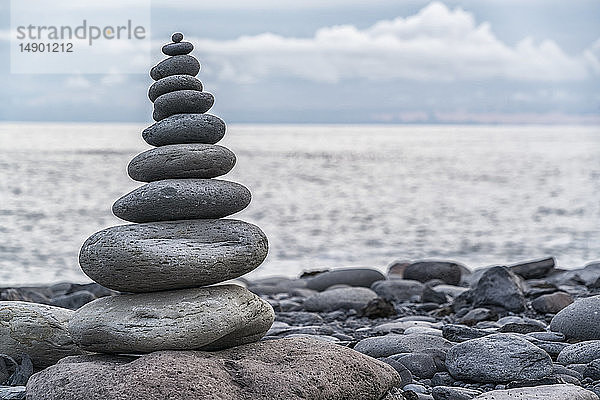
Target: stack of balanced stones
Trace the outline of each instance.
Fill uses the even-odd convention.
[[[135,180],[147,183],[117,200],[113,206],[114,215],[135,224],[116,226],[95,233],[83,244],[80,254],[80,265],[86,274],[101,285],[126,293],[96,300],[79,309],[69,323],[69,330],[75,342],[84,350],[108,353],[146,353],[160,350],[221,349],[258,341],[273,324],[274,312],[270,305],[243,287],[233,284],[212,285],[239,277],[259,266],[267,255],[268,243],[265,234],[255,225],[233,219],[221,219],[247,207],[251,198],[249,190],[240,184],[215,178],[229,172],[235,164],[235,155],[225,147],[214,145],[225,135],[225,123],[217,117],[206,113],[214,103],[213,95],[203,91],[203,84],[195,77],[201,68],[198,59],[188,54],[194,49],[191,43],[182,41],[183,35],[177,32],[162,50],[168,57],[152,68],[150,75],[156,82],[150,87],[148,95],[154,106],[153,117],[157,122],[143,131],[145,142],[157,147],[137,155],[129,164],[128,173]]]

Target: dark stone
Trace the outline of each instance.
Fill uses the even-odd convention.
[[[447,296],[444,293],[438,292],[433,289],[428,285],[425,285],[421,297],[421,302],[427,302],[441,304],[445,304],[448,300]]]
[[[432,395],[435,400],[468,400],[476,398],[481,392],[477,390],[465,388],[445,386],[437,386],[432,389]]]
[[[520,276],[525,279],[530,279],[543,278],[547,276],[555,267],[555,261],[554,257],[547,258],[521,263],[515,264],[509,267],[512,272]]]
[[[452,343],[442,337],[426,334],[414,334],[404,335],[391,333],[384,336],[379,336],[366,338],[357,343],[354,348],[357,351],[375,358],[384,357],[388,357],[395,354],[404,353],[423,352],[424,349],[434,348],[446,351],[452,347]]]
[[[26,397],[26,386],[0,386],[0,400],[24,400]]]
[[[404,387],[404,386],[413,382],[412,372],[401,363],[390,357],[384,357],[377,359],[386,363],[394,368],[399,375],[401,379],[401,383],[400,383],[399,387]]]
[[[153,102],[162,95],[172,92],[182,90],[193,90],[202,92],[203,88],[202,82],[196,78],[188,75],[172,75],[159,80],[150,86],[148,93],[149,99]]]
[[[96,296],[90,292],[83,290],[76,292],[58,296],[51,299],[51,305],[70,309],[75,310],[92,301],[96,299]]]
[[[180,90],[167,93],[160,96],[155,100],[154,105],[153,120],[159,121],[176,114],[201,114],[206,112],[214,105],[214,98],[212,94],[207,92],[201,92],[194,90]]]
[[[459,320],[460,323],[466,325],[471,326],[476,324],[482,321],[490,320],[496,317],[496,313],[490,309],[484,308],[477,308],[470,310],[463,316]]]
[[[333,285],[342,284],[350,286],[370,288],[373,283],[377,281],[385,280],[385,276],[380,271],[369,268],[346,268],[344,269],[337,269],[320,273],[306,279],[306,287],[313,290],[322,291]]]
[[[331,289],[323,292],[319,292],[312,296],[305,299],[304,304],[304,308],[308,311],[328,312],[338,310],[347,310],[349,309],[360,310],[366,306],[369,302],[378,296],[370,289],[362,287],[347,287],[345,288]]]
[[[8,384],[9,379],[14,373],[18,366],[18,363],[11,357],[5,354],[0,354],[0,385],[4,385]]]
[[[451,386],[454,384],[455,380],[448,372],[437,372],[431,379],[431,385],[435,387],[436,386]]]
[[[238,183],[223,180],[207,179],[169,179],[148,183],[123,196],[115,202],[112,208],[113,212],[116,216],[125,220],[138,223],[196,219],[213,219],[222,218],[241,211],[249,205],[251,198],[250,190]]]
[[[509,382],[506,387],[507,389],[527,387],[533,387],[545,385],[553,385],[563,383],[560,379],[555,376],[544,377],[539,379],[523,380],[517,380]]]
[[[162,120],[154,124],[147,128],[142,132],[142,136],[147,143],[153,146],[161,146],[173,144],[198,143],[212,144],[216,143],[222,139],[226,130],[226,124],[219,118],[210,114],[176,114]]]
[[[526,321],[522,322],[510,322],[503,325],[499,330],[499,332],[506,333],[518,333],[525,334],[533,332],[542,332],[546,329],[538,324],[530,323]]]
[[[163,54],[170,56],[184,55],[188,54],[192,52],[194,48],[193,44],[189,42],[180,42],[176,43],[169,43],[163,46],[162,49]]]
[[[173,43],[178,43],[182,41],[184,37],[182,33],[178,32],[177,32],[173,34],[171,38]]]
[[[532,307],[538,312],[542,314],[546,314],[548,313],[553,314],[557,313],[569,305],[573,303],[573,297],[567,293],[561,292],[555,292],[557,293],[543,295],[538,297],[531,302]]]
[[[26,354],[22,354],[20,358],[20,364],[16,365],[15,370],[6,383],[10,386],[25,386],[28,380],[34,373],[34,369],[32,361],[30,357]]]
[[[371,319],[378,318],[388,318],[392,316],[397,315],[394,305],[390,302],[382,298],[378,298],[371,300],[365,307],[360,310],[360,315]]]
[[[442,334],[444,338],[453,342],[464,342],[468,340],[484,337],[493,334],[494,332],[459,325],[447,324],[442,327]]]
[[[421,378],[432,378],[438,370],[432,356],[424,353],[412,353],[410,354],[395,355],[390,357],[407,367],[406,368],[410,371],[412,375]]]
[[[421,282],[401,279],[394,279],[390,280],[386,280],[374,282],[370,288],[377,293],[381,297],[389,301],[396,302],[400,302],[409,301],[414,298],[418,298],[421,294],[424,286]]]
[[[177,55],[179,56],[170,57],[160,62],[150,70],[150,74],[151,78],[157,81],[168,76],[175,75],[185,75],[196,76],[200,70],[200,64],[195,57],[188,55]]]
[[[473,306],[477,307],[484,306],[495,306],[503,308],[508,311],[519,312],[524,310],[526,305],[525,298],[517,277],[508,268],[501,266],[496,266],[489,269],[482,275],[474,289],[472,289],[472,294]]]
[[[600,359],[596,359],[587,364],[584,370],[583,375],[585,377],[590,378],[596,381],[600,380]]]
[[[434,279],[440,279],[446,283],[452,285],[457,285],[460,283],[462,270],[458,264],[453,262],[437,261],[419,261],[411,264],[404,269],[403,279],[420,281],[424,283]]]

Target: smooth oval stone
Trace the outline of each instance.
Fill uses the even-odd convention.
[[[211,219],[222,218],[240,211],[249,205],[251,198],[250,191],[242,185],[234,182],[212,179],[169,179],[148,183],[123,196],[115,202],[112,208],[114,215],[128,221],[136,223],[193,219]]]
[[[176,43],[171,43],[167,44],[162,47],[162,52],[166,55],[171,56],[184,55],[188,54],[193,51],[194,47],[192,43],[188,42],[178,42]]]
[[[600,313],[597,311],[600,310],[600,295],[580,299],[560,310],[553,318],[550,324],[550,330],[563,333],[567,339],[590,340],[600,339]]]
[[[239,220],[193,220],[114,226],[93,234],[82,246],[79,257],[81,268],[88,277],[104,286],[115,290],[131,292],[146,292],[208,285],[239,277],[259,266],[266,257],[268,249],[267,238],[257,226]]]
[[[150,74],[151,78],[157,81],[168,76],[175,75],[187,75],[196,76],[200,70],[200,63],[196,58],[190,55],[177,55],[163,60],[151,69]]]
[[[67,325],[74,312],[68,309],[41,304],[17,301],[1,301],[0,306],[0,352],[19,361],[23,354],[27,354],[31,359],[35,367],[41,369],[54,364],[60,359],[66,356],[84,354],[73,341],[67,329]]]
[[[219,118],[210,114],[177,114],[166,118],[154,124],[147,128],[142,132],[142,136],[147,143],[154,146],[162,146],[172,144],[199,143],[214,144],[223,138],[226,130],[226,124]]]
[[[102,298],[88,304],[77,310],[69,324],[69,331],[75,342],[84,350],[107,353],[147,353],[162,350],[221,349],[258,341],[268,330],[274,321],[274,311],[268,303],[244,288],[237,285],[216,286],[151,293],[121,295]]]
[[[182,41],[184,37],[182,33],[178,32],[177,32],[173,34],[171,38],[174,43],[177,43]]]
[[[201,114],[206,112],[211,108],[214,103],[214,99],[213,95],[207,92],[201,92],[194,90],[178,90],[178,91],[167,93],[158,97],[154,103],[153,120],[159,121],[172,115],[177,114]]]
[[[191,90],[202,91],[203,87],[202,82],[193,76],[185,75],[173,75],[161,79],[152,84],[149,89],[148,94],[149,99],[153,102],[160,96],[167,93],[182,90]]]
[[[138,155],[129,163],[128,172],[131,178],[144,182],[148,182],[166,179],[187,178],[212,178],[223,175],[230,171],[235,164],[236,158],[233,152],[222,146],[206,144],[178,144],[169,145],[149,150]]]

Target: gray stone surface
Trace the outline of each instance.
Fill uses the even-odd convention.
[[[201,114],[206,112],[214,105],[214,98],[212,94],[207,92],[201,92],[194,90],[180,90],[172,92],[166,93],[158,97],[154,102],[153,120],[159,121],[175,114],[183,114],[192,113]]]
[[[510,270],[516,274],[526,279],[544,278],[553,270],[556,264],[554,257],[551,257],[542,259],[515,264],[510,266]]]
[[[180,32],[175,32],[172,36],[171,38],[173,43],[178,43],[182,41],[184,37],[182,33]]]
[[[586,298],[578,299],[572,304],[564,308],[553,317],[550,326],[551,330],[563,333],[568,339],[589,340],[600,339],[600,296],[594,296]]]
[[[584,364],[589,363],[596,359],[600,359],[600,340],[591,340],[577,343],[567,346],[558,354],[557,361],[558,362],[565,365],[570,364]]]
[[[170,398],[180,400],[271,400],[275,399],[298,400],[321,400],[346,399],[379,400],[384,398],[389,390],[401,383],[400,378],[391,366],[341,346],[307,338],[262,341],[218,352],[162,351],[132,359],[102,356],[72,357],[49,369],[33,376],[28,384],[28,395],[30,400],[104,400],[108,399],[131,400],[162,400]]]
[[[518,388],[503,390],[496,390],[485,393],[474,399],[479,400],[564,400],[598,400],[598,396],[592,392],[580,387],[570,384],[557,384],[555,385],[546,385],[531,387]]]
[[[544,314],[548,313],[555,314],[557,313],[569,305],[573,303],[573,297],[567,293],[561,292],[557,292],[550,294],[542,295],[534,299],[531,303],[532,307],[538,312]]]
[[[7,355],[18,361],[23,354],[28,354],[36,368],[43,368],[52,365],[62,358],[68,356],[82,354],[81,350],[75,345],[67,329],[68,320],[73,316],[73,311],[67,309],[47,305],[16,301],[0,301],[0,353]]]
[[[405,353],[420,352],[426,349],[439,349],[445,352],[452,347],[452,343],[442,337],[425,334],[416,334],[404,335],[391,333],[384,336],[370,337],[362,340],[355,345],[355,350],[375,358],[386,357],[401,353]]]
[[[419,261],[409,265],[404,269],[403,278],[409,280],[414,280],[424,282],[435,279],[439,279],[450,285],[456,285],[460,283],[461,279],[461,269],[459,264],[453,262],[439,261]]]
[[[449,372],[455,379],[479,382],[488,382],[497,383],[528,379],[539,379],[550,375],[553,370],[552,360],[546,352],[524,339],[511,334],[496,334],[471,340],[456,345],[447,352],[446,363]]]
[[[0,400],[21,400],[26,398],[26,386],[0,386]]]
[[[370,268],[343,268],[321,273],[306,279],[306,287],[313,290],[322,291],[333,285],[339,284],[343,284],[351,286],[357,286],[370,288],[373,283],[381,280],[385,280],[385,276],[380,271]]]
[[[398,302],[409,301],[415,297],[420,297],[424,287],[422,283],[414,280],[396,279],[390,279],[392,280],[377,281],[372,284],[371,289],[377,293],[381,297],[389,301]]]
[[[241,286],[235,285],[217,285],[207,287],[138,294],[127,294],[102,298],[88,304],[76,311],[69,324],[69,331],[75,342],[83,349],[96,352],[111,353],[145,353],[162,350],[170,350],[221,349],[257,341],[267,332],[273,322],[274,312],[268,303]]]
[[[138,181],[147,182],[166,179],[197,178],[203,179],[216,177],[226,174],[234,167],[236,160],[234,153],[222,146],[206,144],[179,144],[177,145],[167,145],[146,151],[133,158],[128,166],[128,172],[130,177]]]
[[[162,50],[163,54],[170,56],[184,55],[188,54],[192,52],[194,48],[193,44],[189,42],[180,42],[176,43],[170,43],[163,45]]]
[[[169,222],[125,225],[111,227],[96,233],[86,240],[81,249],[79,260],[83,271],[93,280],[107,287],[120,291],[141,292],[183,288],[213,284],[238,277],[256,268],[266,257],[268,249],[267,238],[259,228],[251,224],[236,220],[193,220]]]
[[[359,310],[364,307],[372,300],[378,297],[371,289],[360,287],[349,287],[345,288],[331,289],[323,292],[317,293],[305,299],[304,304],[304,308],[308,311],[315,311],[326,312],[345,309],[352,309]]]
[[[148,91],[148,97],[153,102],[160,96],[164,94],[180,90],[193,90],[201,92],[204,89],[201,81],[194,77],[189,75],[173,75],[160,79],[151,85]]]
[[[166,118],[154,124],[147,128],[142,132],[142,136],[147,143],[154,146],[162,146],[172,144],[197,143],[214,144],[222,139],[226,130],[226,124],[219,118],[210,114],[177,114]]]
[[[477,307],[486,306],[494,306],[503,308],[509,311],[518,312],[525,310],[526,303],[523,292],[519,284],[518,278],[508,268],[501,266],[496,266],[487,270],[481,277],[472,292],[473,306]]]
[[[421,378],[432,378],[434,374],[438,372],[433,356],[429,354],[421,353],[412,353],[396,356],[392,356],[391,358],[397,361],[406,367],[410,371],[412,375]]]
[[[435,400],[468,400],[472,399],[482,393],[476,390],[472,389],[457,387],[441,386],[437,386],[432,389],[432,395]]]
[[[116,216],[125,220],[138,223],[177,220],[222,218],[243,210],[249,205],[251,198],[250,191],[242,185],[234,182],[212,179],[169,179],[148,183],[123,196],[114,203],[112,210]]]
[[[200,64],[195,57],[188,55],[179,55],[162,60],[150,70],[150,77],[156,81],[171,75],[184,75],[196,76],[200,70]]]

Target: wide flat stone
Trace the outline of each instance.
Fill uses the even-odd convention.
[[[172,115],[192,113],[201,114],[206,112],[214,105],[214,98],[212,94],[207,92],[201,92],[194,90],[180,90],[167,93],[160,96],[155,100],[154,105],[153,120],[159,121]]]
[[[196,76],[200,70],[200,63],[195,57],[188,55],[177,55],[163,60],[151,69],[150,74],[151,78],[156,81],[171,75],[185,75]]]
[[[195,178],[214,178],[225,174],[231,170],[235,164],[236,158],[233,152],[222,146],[206,144],[178,144],[176,145],[168,145],[146,151],[136,156],[128,165],[128,172],[130,177],[138,181],[147,182],[168,179]]]
[[[223,120],[211,114],[175,114],[156,123],[145,129],[142,133],[143,139],[149,144],[155,146],[161,146],[173,144],[196,143],[215,144],[223,138],[226,130],[226,126]]]
[[[600,359],[600,340],[589,340],[565,346],[558,355],[557,362],[567,365],[568,364],[584,364],[589,363],[597,359]]]
[[[404,335],[391,333],[386,335],[366,338],[357,343],[354,349],[357,351],[375,358],[386,357],[401,353],[406,353],[421,352],[427,349],[439,349],[445,352],[452,347],[452,343],[442,337],[425,334],[414,334]]]
[[[185,351],[162,351],[134,358],[99,356],[72,357],[49,369],[34,375],[29,381],[27,390],[33,400],[104,400],[108,399],[131,400],[162,400],[170,398],[180,400],[271,400],[275,399],[298,400],[321,400],[344,399],[379,400],[385,398],[388,391],[401,383],[400,377],[392,367],[384,363],[363,355],[345,347],[309,338],[291,338],[253,343],[217,352]]]
[[[370,268],[342,268],[321,273],[306,279],[306,287],[313,290],[322,291],[333,285],[340,284],[370,288],[374,282],[386,279],[384,275],[378,270]]]
[[[17,301],[0,301],[0,353],[7,355],[17,360],[24,354],[28,355],[36,368],[44,368],[54,364],[60,359],[64,357],[83,353],[74,343],[67,329],[67,325],[74,312],[63,308],[40,304]]]
[[[69,331],[75,342],[84,350],[107,353],[146,353],[163,350],[221,349],[257,341],[266,333],[273,323],[274,311],[268,303],[246,289],[237,285],[219,285],[215,286],[138,294],[127,294],[102,298],[89,303],[76,311],[69,324]]]
[[[192,52],[194,48],[193,44],[189,42],[179,42],[177,43],[170,43],[163,45],[162,50],[163,54],[170,56],[184,55]]]
[[[370,301],[377,298],[377,294],[368,288],[360,287],[349,287],[343,288],[331,289],[317,293],[305,299],[304,304],[304,308],[308,311],[313,311],[328,312],[343,309],[352,309],[359,310],[366,306]]]
[[[424,283],[430,280],[439,279],[450,285],[456,285],[460,283],[462,271],[460,265],[454,262],[440,261],[419,261],[406,266],[403,272],[403,278],[407,280],[415,280]]]
[[[112,208],[113,213],[118,217],[128,221],[141,223],[147,222],[194,219],[203,219],[222,218],[243,210],[249,205],[251,198],[250,191],[242,185],[234,182],[212,179],[168,179],[148,183],[123,196],[115,202]]]
[[[149,89],[148,94],[149,99],[153,102],[160,96],[164,94],[180,90],[192,90],[201,91],[204,89],[201,81],[194,77],[189,75],[173,75],[161,79],[152,84]]]
[[[563,333],[567,339],[590,340],[600,339],[600,295],[590,297],[579,299],[564,308],[555,315],[552,320],[550,326],[550,330]]]
[[[140,292],[185,288],[212,284],[239,277],[259,266],[266,257],[268,249],[267,238],[257,226],[239,220],[192,220],[182,221],[124,225],[111,227],[93,234],[82,246],[79,259],[82,270],[93,280],[105,286],[119,291]]]

